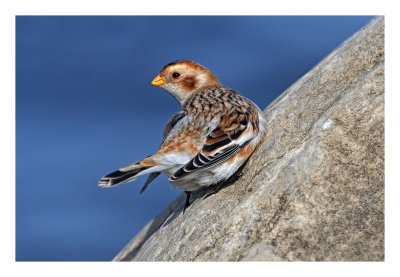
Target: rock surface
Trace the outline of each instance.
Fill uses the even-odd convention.
[[[182,214],[185,196],[184,192],[141,231],[114,259],[118,261],[245,261],[384,261],[384,18],[378,17],[345,42],[287,90],[265,109],[268,131],[266,140],[253,155],[243,170],[244,175],[215,194],[203,200],[207,190],[197,191],[192,198],[193,204]]]

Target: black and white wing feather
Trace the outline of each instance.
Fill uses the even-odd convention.
[[[171,182],[184,177],[194,172],[212,167],[221,163],[227,160],[236,154],[249,143],[253,136],[251,128],[248,128],[249,124],[248,120],[238,114],[234,120],[229,120],[229,126],[225,126],[221,124],[210,133],[206,138],[202,150],[191,160],[185,165],[175,172],[170,178]],[[230,117],[235,116],[231,114]]]

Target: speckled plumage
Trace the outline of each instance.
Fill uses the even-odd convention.
[[[262,140],[266,131],[265,126],[265,120],[261,111],[255,104],[237,92],[220,84],[215,74],[204,67],[191,61],[180,60],[166,65],[152,83],[163,88],[177,99],[182,106],[182,110],[169,121],[165,129],[162,143],[158,150],[155,154],[103,177],[99,182],[100,186],[108,187],[121,183],[132,181],[142,174],[151,173],[141,192],[145,190],[150,182],[161,173],[167,174],[172,185],[187,191],[191,191],[214,184],[227,179],[234,174],[237,170],[248,158]]]

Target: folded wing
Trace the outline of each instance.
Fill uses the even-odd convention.
[[[199,170],[210,168],[227,160],[236,154],[254,138],[252,124],[249,124],[249,115],[238,112],[236,113],[232,113],[225,119],[206,137],[202,150],[190,161],[184,166],[175,172],[170,178],[171,181],[177,180]]]

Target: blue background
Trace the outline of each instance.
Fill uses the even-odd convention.
[[[164,125],[180,108],[177,102],[163,90],[148,84],[166,63],[178,59],[191,59],[204,65],[216,73],[223,84],[240,92],[252,100],[262,109],[339,45],[367,23],[373,17],[244,17],[138,17],[103,17],[87,16],[81,17],[17,16],[16,21],[16,256],[17,261],[111,260],[137,232],[181,192],[171,187],[166,176],[158,177],[141,197],[139,191],[146,177],[111,189],[97,188],[98,179],[104,175],[153,153],[160,144]]]

